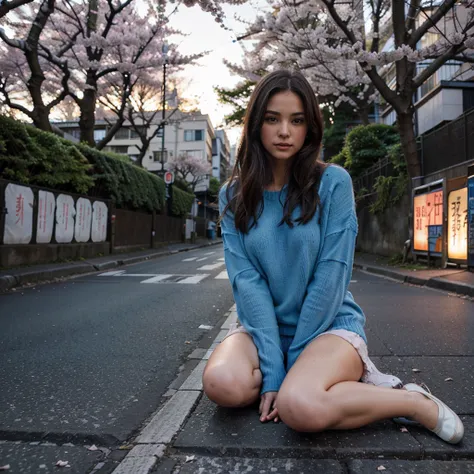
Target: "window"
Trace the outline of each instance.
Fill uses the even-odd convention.
[[[129,129],[123,127],[119,129],[114,136],[115,139],[129,139]]]
[[[78,128],[74,129],[72,129],[67,132],[67,129],[66,132],[73,136],[75,138],[80,139],[80,129]]]
[[[195,157],[201,159],[203,158],[203,150],[186,150],[185,152],[188,157]]]
[[[156,162],[161,162],[161,150],[159,151],[154,151],[153,154],[153,160]],[[164,153],[164,162],[167,162],[168,158],[168,152],[165,148]]]
[[[130,131],[130,138],[133,139],[140,138],[139,134],[137,132],[134,128],[131,128]],[[146,127],[142,127],[144,126],[140,127],[136,127],[139,129],[140,133],[143,133],[146,129]]]
[[[128,153],[128,146],[111,146],[109,150],[115,153],[127,155]]]
[[[204,139],[204,130],[185,130],[184,133],[184,140],[187,141],[203,141]]]
[[[106,130],[104,129],[100,129],[98,130],[94,130],[94,141],[97,142],[98,142],[104,138],[105,138],[106,134]]]

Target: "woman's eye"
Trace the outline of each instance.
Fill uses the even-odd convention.
[[[301,124],[305,123],[304,122],[304,119],[300,119],[302,118],[298,119],[295,119],[293,122],[298,125]]]
[[[265,121],[269,123],[274,123],[276,122],[276,118],[271,116],[267,117],[266,116]]]

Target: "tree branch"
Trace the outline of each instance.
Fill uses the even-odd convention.
[[[2,18],[10,12],[10,11],[15,9],[21,6],[32,2],[34,0],[10,0],[12,1],[3,0],[0,4],[0,18]]]

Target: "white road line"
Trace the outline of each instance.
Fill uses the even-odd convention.
[[[140,282],[142,283],[156,283],[161,281],[174,275],[167,275],[158,275],[143,281]]]
[[[202,275],[198,275],[190,276],[178,282],[180,284],[196,284],[198,283],[209,276],[209,274],[200,274]]]
[[[202,255],[208,255],[206,256],[211,255],[212,255],[216,253],[217,252],[209,252],[205,254]]]
[[[204,258],[197,259],[196,261],[198,262],[203,261],[208,259],[208,257],[204,257]]]
[[[125,270],[121,270],[123,271],[112,271],[103,273],[97,276],[118,276],[123,274],[124,272],[125,274]]]
[[[223,271],[216,276],[215,279],[229,279],[228,274],[226,270]]]
[[[218,261],[225,261],[225,258],[223,257],[221,258],[219,258]]]
[[[205,265],[197,269],[197,270],[201,270],[206,271],[215,270],[221,267],[226,264],[223,262],[218,262],[218,263],[207,265]]]
[[[355,280],[351,280],[350,283],[356,283],[359,281]]]
[[[133,277],[142,277],[140,278],[147,277],[152,277],[161,276],[158,274],[128,274],[126,273],[122,275],[117,275],[115,276]]]
[[[193,261],[197,259],[197,257],[192,257],[190,258],[184,259],[181,261],[185,262],[188,262]]]

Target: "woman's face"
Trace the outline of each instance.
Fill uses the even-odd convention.
[[[276,160],[288,160],[295,156],[303,146],[307,132],[307,126],[303,104],[299,96],[293,92],[289,91],[284,91],[274,95],[268,102],[261,131],[261,137],[262,143],[267,152]]]

